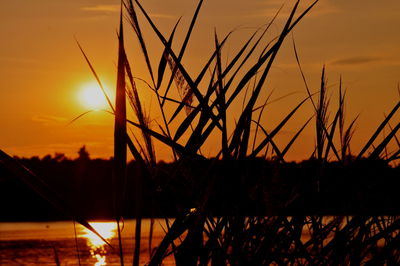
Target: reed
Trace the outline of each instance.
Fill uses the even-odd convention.
[[[222,161],[239,160],[258,157],[269,144],[281,162],[285,161],[284,156],[312,118],[306,121],[282,151],[278,148],[273,139],[305,102],[311,101],[315,110],[316,132],[317,140],[315,157],[322,163],[326,163],[332,151],[336,159],[344,163],[351,155],[349,146],[357,117],[345,129],[344,112],[344,95],[339,87],[339,107],[332,122],[328,121],[329,102],[326,95],[325,67],[323,69],[318,104],[313,101],[313,95],[306,84],[308,97],[298,105],[268,134],[259,121],[264,108],[256,107],[256,103],[278,51],[285,38],[316,2],[298,17],[294,19],[298,4],[296,3],[280,35],[267,44],[256,63],[249,66],[247,71],[243,69],[261,41],[270,24],[254,43],[255,32],[223,70],[221,62],[221,51],[229,33],[221,42],[215,33],[215,50],[198,76],[192,79],[181,62],[181,51],[178,56],[171,49],[175,27],[168,41],[160,32],[139,2],[134,1],[165,47],[163,55],[168,59],[172,72],[162,100],[161,109],[167,101],[179,104],[168,123],[175,120],[184,107],[190,107],[190,111],[179,125],[173,138],[148,129],[149,134],[177,151],[181,163],[176,167],[191,167],[195,161],[202,160],[201,149],[213,131],[221,135],[221,149],[216,158],[222,157]],[[236,191],[238,199],[233,204],[238,210],[231,215],[218,218],[210,217],[209,208],[210,198],[217,179],[222,177],[206,171],[204,191],[199,197],[199,204],[195,211],[177,218],[152,257],[149,265],[158,265],[169,252],[173,253],[178,265],[207,264],[211,262],[217,264],[261,264],[277,263],[322,264],[331,260],[334,253],[325,250],[326,241],[330,240],[327,250],[339,248],[332,234],[336,229],[340,239],[342,230],[356,230],[368,224],[368,228],[362,232],[368,235],[376,223],[367,223],[369,218],[354,217],[343,223],[343,217],[335,217],[326,225],[323,217],[313,216],[259,218],[261,217],[242,217],[240,197],[243,191]],[[244,108],[229,138],[226,114],[230,106],[247,87],[254,83],[248,100],[244,102]],[[194,99],[189,102],[183,97],[181,101],[167,97],[173,78],[180,80],[177,84],[178,89],[187,86],[187,90]],[[373,158],[396,136],[396,126],[379,146],[370,153]],[[208,86],[203,95],[199,87],[207,68],[213,69]],[[252,123],[256,124],[258,130],[264,133],[264,138],[256,144],[256,136],[251,136]],[[386,118],[382,125],[367,144],[365,150],[369,148],[376,137],[388,123],[390,118]],[[300,239],[307,226],[312,237],[307,243]],[[178,247],[173,241],[185,233],[184,239]],[[342,257],[336,260],[345,263],[350,255],[342,252]],[[351,247],[357,237],[348,235],[346,239]],[[340,150],[334,143],[338,126]],[[166,62],[160,62],[159,73],[164,74]],[[185,46],[194,23],[193,19],[184,42]],[[332,254],[326,258],[316,256],[319,252]],[[180,141],[183,134],[188,134],[186,144]],[[260,113],[258,120],[251,118],[258,109]],[[159,76],[157,90],[161,88],[162,81]],[[249,152],[249,142],[254,137],[252,148]],[[397,110],[395,107],[388,116],[392,117]],[[237,76],[240,70],[246,73],[241,77]],[[317,177],[323,174],[323,164]],[[141,129],[140,124],[130,123]],[[301,71],[300,63],[296,51],[296,56]],[[360,152],[359,161],[365,151]],[[272,242],[267,236],[271,237],[277,242]],[[145,38],[138,35],[140,42]],[[199,6],[193,18],[197,17]],[[130,8],[135,8],[131,1]],[[364,245],[366,250],[371,247]],[[176,168],[175,173],[181,170]],[[317,193],[320,189],[318,184]]]

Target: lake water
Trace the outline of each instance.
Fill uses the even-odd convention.
[[[24,222],[0,223],[0,265],[8,266],[19,265],[56,265],[58,260],[61,265],[79,265],[79,261],[84,265],[92,265],[96,266],[107,265],[120,265],[119,251],[118,246],[117,227],[115,222],[107,221],[101,221],[91,222],[91,225],[111,244],[112,248],[99,239],[97,236],[79,224],[76,224],[76,239],[75,236],[74,223],[71,221],[62,221],[58,222]],[[128,265],[132,265],[132,257],[133,251],[135,222],[132,219],[124,222],[122,233],[124,257],[124,262]],[[149,259],[149,236],[150,220],[146,219],[142,223],[142,230],[141,253],[140,264],[143,265],[147,263]],[[165,221],[159,219],[154,221],[154,230],[152,244],[152,249],[158,245],[164,235]],[[173,265],[173,258],[164,260],[164,265]]]
[[[40,222],[28,223],[24,222],[10,223],[0,223],[0,266],[41,265],[57,265],[57,261],[62,265],[80,265],[89,265],[93,266],[112,265],[120,265],[117,231],[116,223],[111,221],[101,221],[91,222],[91,225],[111,244],[112,248],[106,244],[94,234],[77,223],[75,231],[73,221],[62,221],[60,222]],[[150,220],[146,219],[142,222],[141,254],[140,261],[140,265],[144,265],[149,262],[150,254],[150,250],[154,250],[159,244],[164,236],[165,220],[159,219],[155,219],[151,248],[149,248],[149,236]],[[134,243],[134,234],[135,222],[132,220],[128,220],[123,223],[122,233],[124,257],[124,261],[126,265],[132,265],[132,258]],[[304,243],[310,239],[310,234],[306,226],[302,233],[301,241]],[[172,255],[163,261],[163,265],[174,265],[174,261]],[[375,240],[378,247],[383,247],[385,241],[384,236]],[[382,222],[387,226],[395,221],[386,217]],[[370,228],[374,233],[370,235],[372,240],[374,234],[379,231],[374,227]],[[325,224],[329,222],[333,217],[326,217],[323,218]],[[324,242],[331,240],[333,234],[329,234],[325,239]],[[345,220],[342,225],[346,224]]]

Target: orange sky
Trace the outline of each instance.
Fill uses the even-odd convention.
[[[2,0],[0,12],[0,148],[13,155],[26,156],[52,154],[57,151],[74,158],[79,147],[85,144],[93,157],[110,157],[112,153],[113,118],[104,112],[93,112],[68,126],[69,121],[89,109],[79,102],[78,95],[83,85],[94,80],[75,42],[74,36],[80,41],[103,81],[111,91],[115,83],[116,70],[118,13],[119,0],[83,0],[77,1],[55,0]],[[322,65],[326,64],[329,89],[332,102],[336,102],[337,83],[341,74],[347,91],[347,122],[360,113],[352,148],[357,151],[383,119],[383,114],[389,112],[399,99],[397,88],[400,78],[400,2],[396,0],[379,1],[369,0],[322,0],[300,24],[294,31],[294,36],[305,74],[313,91],[317,91]],[[216,1],[206,0],[184,59],[184,65],[195,75],[214,47],[213,36],[214,26],[221,37],[233,28],[239,27],[225,47],[225,58],[231,56],[256,28],[268,22],[283,2],[286,7],[268,36],[276,36],[293,1],[269,0],[224,0]],[[299,92],[269,106],[263,122],[267,129],[272,129],[306,94],[296,63],[290,38],[286,42],[274,65],[269,79],[265,86],[266,93],[274,89],[273,99],[293,92]],[[168,35],[178,16],[183,16],[182,25],[187,25],[196,5],[197,1],[177,0],[162,1],[148,0],[142,1],[164,34]],[[302,134],[301,139],[287,155],[290,160],[308,157],[312,151],[314,138],[312,125]],[[131,28],[126,24],[128,52],[136,76],[147,78],[140,69],[145,67]],[[285,145],[291,135],[312,113],[311,105],[307,104],[277,139],[278,144]],[[161,54],[160,46],[145,26],[144,31],[150,40],[149,49],[155,66]],[[154,115],[155,120],[161,118],[153,111],[156,107],[156,99],[147,91],[141,91],[146,110]],[[158,158],[168,160],[172,157],[167,150],[159,148]],[[210,140],[210,149],[206,154],[214,154],[213,144],[217,140]],[[392,122],[399,123],[399,115]],[[236,118],[239,110],[231,113]],[[312,1],[303,1],[303,7]]]

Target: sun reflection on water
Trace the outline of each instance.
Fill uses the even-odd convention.
[[[106,260],[106,256],[107,252],[105,248],[106,244],[101,238],[86,228],[83,228],[81,236],[87,240],[87,244],[90,248],[90,253],[93,258],[98,261],[93,266],[100,266],[107,265]],[[104,239],[109,240],[116,236],[117,225],[113,222],[91,222],[89,223]]]
[[[104,256],[102,256],[98,254],[97,253],[94,257],[98,260],[97,261],[94,265],[95,266],[102,266],[107,265],[106,261],[106,257]]]

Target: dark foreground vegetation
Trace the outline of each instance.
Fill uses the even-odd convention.
[[[178,214],[200,206],[203,192],[208,190],[210,204],[206,213],[215,216],[235,215],[244,216],[297,215],[387,215],[400,214],[400,194],[397,190],[400,186],[400,167],[392,167],[382,160],[371,160],[365,159],[348,163],[344,165],[336,162],[327,163],[323,166],[318,160],[312,159],[298,163],[281,163],[275,160],[256,159],[237,161],[224,161],[213,159],[168,163],[160,162],[155,167],[157,173],[152,180],[148,180],[143,187],[141,212],[144,217],[174,217]],[[54,157],[46,156],[41,159],[37,157],[16,159],[44,179],[42,180],[87,219],[113,219],[112,196],[112,160],[95,159],[91,161],[83,147],[79,159],[71,160],[57,153]],[[2,207],[1,220],[55,220],[68,218],[53,207],[19,179],[0,165],[0,202],[8,202]],[[125,218],[135,218],[134,197],[132,193],[133,177],[141,174],[138,164],[133,161],[128,164],[128,170],[123,212]],[[214,180],[212,187],[208,187],[210,180]]]

